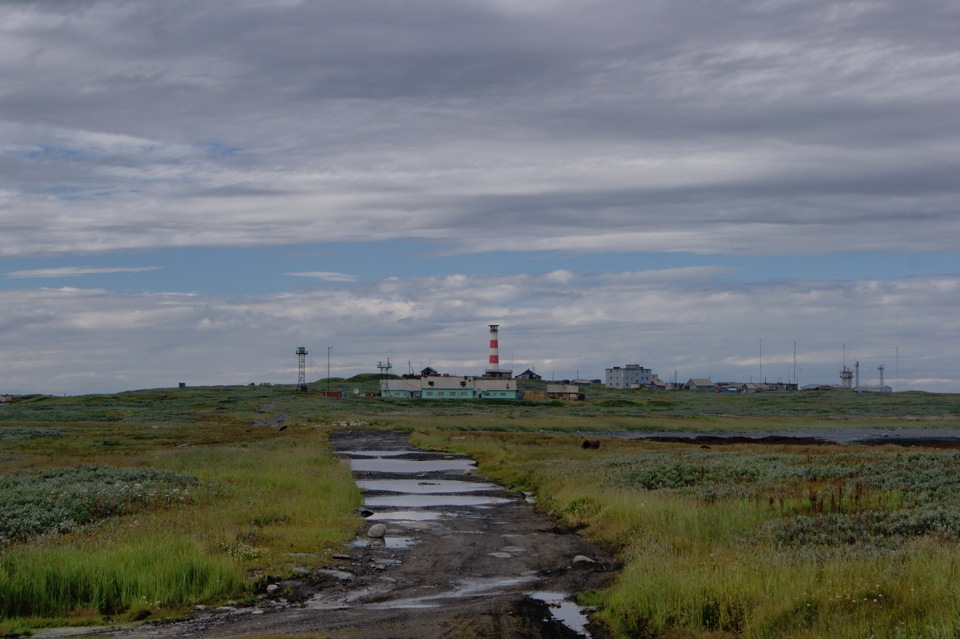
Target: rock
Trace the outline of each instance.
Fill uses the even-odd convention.
[[[403,564],[400,560],[392,559],[383,559],[372,562],[373,568],[377,570],[383,571]]]
[[[266,588],[266,593],[271,594],[275,593],[280,590],[280,587],[276,584],[269,584]]]
[[[582,564],[587,565],[596,563],[597,562],[593,559],[583,555],[578,555],[573,558],[572,563],[575,565]]]
[[[367,518],[373,515],[374,511],[365,508],[361,508],[356,510],[356,512],[362,516],[362,517]]]
[[[386,527],[383,523],[378,523],[370,527],[367,533],[368,537],[373,538],[384,538],[386,531]]]
[[[341,581],[350,581],[354,579],[354,575],[350,572],[327,569],[322,569],[318,571],[321,575],[327,576]]]

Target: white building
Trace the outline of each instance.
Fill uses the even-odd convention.
[[[618,366],[606,369],[605,386],[609,388],[627,389],[650,385],[654,376],[651,369],[644,368],[638,364],[628,364],[622,368]]]
[[[455,399],[518,399],[516,380],[450,376],[427,376],[411,378],[381,380],[381,396],[392,398]]]

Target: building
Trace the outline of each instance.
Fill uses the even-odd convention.
[[[644,387],[650,385],[653,379],[652,369],[644,368],[638,364],[629,364],[622,368],[618,366],[606,369],[605,386],[609,388],[627,389]]]
[[[542,376],[539,375],[532,370],[528,369],[523,372],[517,375],[515,379],[537,380],[541,380]]]
[[[381,397],[390,398],[419,398],[421,394],[420,378],[416,377],[405,377],[400,379],[389,379],[381,380],[380,384],[381,390]]]
[[[516,380],[508,379],[465,377],[443,375],[445,376],[426,376],[418,378],[409,378],[381,380],[381,396],[387,398],[413,398],[454,400],[473,399],[509,399],[513,400],[518,398]]]
[[[584,399],[584,394],[580,392],[579,386],[575,384],[547,384],[546,389],[546,397],[550,399],[562,399],[576,401]]]
[[[705,391],[716,392],[719,390],[718,385],[708,378],[691,378],[684,386],[685,390]]]

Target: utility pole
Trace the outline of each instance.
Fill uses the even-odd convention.
[[[329,395],[330,389],[330,357],[331,351],[333,347],[328,345],[327,350],[327,392]]]

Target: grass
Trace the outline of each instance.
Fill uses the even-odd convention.
[[[741,445],[704,449],[690,445],[607,440],[599,451],[579,449],[579,438],[551,435],[417,432],[416,439],[423,444],[474,455],[483,471],[514,487],[536,492],[540,507],[590,537],[615,549],[625,564],[616,584],[605,592],[588,594],[587,602],[601,607],[600,618],[618,637],[953,637],[960,631],[960,572],[958,552],[960,505],[958,454],[953,451],[827,446],[797,448]]]
[[[168,532],[143,531],[137,538],[103,544],[90,540],[31,548],[20,547],[5,555],[0,562],[0,610],[4,618],[32,618],[55,617],[69,611],[95,611],[101,618],[124,612],[135,618],[145,610],[149,611],[180,607],[219,596],[226,592],[239,592],[243,586],[243,577],[229,559],[209,554],[194,541]]]
[[[616,584],[605,592],[584,594],[616,637],[953,637],[960,633],[957,563],[960,532],[960,461],[954,451],[842,446],[699,446],[632,441],[603,435],[657,431],[730,432],[860,428],[960,428],[960,400],[954,395],[921,394],[777,393],[746,395],[617,391],[591,387],[584,402],[387,401],[364,396],[377,390],[377,375],[317,382],[311,389],[348,391],[341,400],[281,387],[217,387],[151,390],[85,397],[20,397],[0,410],[0,506],[10,522],[0,541],[0,634],[44,626],[179,615],[196,603],[247,597],[267,580],[320,564],[355,533],[360,496],[346,467],[327,452],[326,434],[335,427],[412,430],[421,444],[473,454],[483,471],[520,490],[534,490],[544,511],[615,549],[625,564]],[[585,432],[604,438],[601,450],[584,451],[577,445]]]
[[[286,577],[301,569],[321,565],[355,533],[360,496],[348,469],[327,451],[326,429],[303,422],[284,430],[255,423],[264,413],[238,403],[236,414],[224,410],[218,419],[209,419],[205,400],[192,420],[155,420],[149,409],[126,411],[148,421],[100,419],[105,413],[100,396],[80,401],[72,397],[53,412],[74,411],[76,421],[48,424],[39,419],[0,423],[5,445],[0,461],[0,594],[0,634],[49,625],[87,623],[180,615],[197,603],[245,598],[269,580]],[[27,403],[26,407],[61,403],[47,398]],[[124,412],[123,403],[111,397],[111,411]],[[145,401],[134,394],[134,409]],[[171,415],[166,407],[158,407],[160,415]]]

